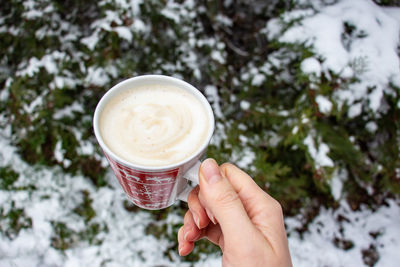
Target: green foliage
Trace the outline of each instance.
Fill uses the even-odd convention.
[[[375,3],[383,6],[400,6],[400,1],[398,0],[373,0]]]
[[[69,248],[77,241],[75,239],[74,241],[75,233],[73,230],[68,228],[67,224],[66,224],[62,222],[52,222],[52,226],[54,230],[54,235],[51,239],[51,246],[57,249],[61,250],[65,250]]]
[[[108,232],[108,228],[104,224],[96,223],[91,223],[87,224],[83,230],[79,231],[74,230],[69,227],[65,222],[57,221],[52,221],[51,224],[54,232],[51,238],[51,246],[59,250],[64,251],[75,246],[82,241],[87,241],[91,245],[99,245],[103,242],[98,236],[99,233],[104,233]]]
[[[10,209],[8,210],[4,207],[0,207],[0,232],[10,239],[14,239],[19,233],[23,229],[32,228],[32,219],[26,215],[24,209],[18,208],[15,207],[15,202],[12,200]]]
[[[15,172],[9,167],[1,167],[0,170],[0,189],[3,190],[9,190],[13,188],[15,186],[13,185],[18,179],[19,175]]]
[[[81,203],[77,205],[75,209],[73,211],[79,215],[84,218],[86,225],[96,214],[96,213],[92,207],[91,205],[92,203],[92,199],[90,199],[90,196],[88,191],[84,190],[85,191],[81,191],[83,200],[82,201]]]
[[[186,256],[185,256],[184,260],[186,261],[193,262],[197,262],[208,255],[215,254],[219,256],[223,255],[219,247],[211,243],[207,240],[206,239],[202,239],[202,240],[197,241],[192,253]],[[175,252],[179,248],[175,247],[174,247]]]

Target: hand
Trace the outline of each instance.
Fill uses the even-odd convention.
[[[199,173],[199,186],[192,191],[188,198],[189,210],[185,213],[184,224],[178,233],[179,251],[180,256],[186,256],[193,250],[195,241],[204,237],[220,247],[223,253],[222,266],[266,266],[273,267],[292,266],[284,224],[282,208],[278,202],[258,187],[250,176],[232,164],[224,164],[219,167],[215,160],[207,159],[202,163]]]

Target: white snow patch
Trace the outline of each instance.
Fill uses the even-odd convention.
[[[217,50],[213,50],[211,54],[211,58],[221,64],[225,64],[225,58],[223,56],[222,52]]]
[[[255,75],[252,80],[252,85],[256,86],[260,86],[266,79],[265,75],[260,73],[259,73]]]
[[[337,169],[335,169],[335,170],[330,181],[331,192],[334,199],[337,201],[341,198],[343,191],[343,184],[347,178],[347,172],[345,169],[341,169],[340,171]]]
[[[207,85],[205,88],[205,93],[207,97],[208,100],[210,101],[213,108],[214,113],[217,118],[222,118],[224,117],[220,106],[220,99],[218,93],[218,91],[216,87],[212,85]]]
[[[166,8],[162,10],[161,13],[163,15],[167,18],[172,20],[176,23],[174,24],[179,24],[180,22],[180,17],[176,11],[169,9]]]
[[[143,21],[137,18],[134,22],[132,27],[135,32],[146,32],[148,29]]]
[[[317,59],[313,57],[310,57],[305,59],[301,62],[301,66],[300,67],[303,72],[307,74],[315,74],[318,78],[321,74],[322,68],[320,63]]]
[[[132,33],[128,27],[123,26],[119,26],[112,29],[116,32],[118,32],[117,33],[119,37],[124,39],[128,41],[129,42],[131,42],[133,37]]]
[[[242,110],[247,110],[249,109],[251,105],[250,102],[246,101],[247,100],[243,100],[240,102],[240,106]]]
[[[74,117],[73,112],[83,113],[84,111],[84,107],[83,109],[82,105],[75,101],[72,104],[61,109],[56,111],[53,115],[54,120],[58,120],[64,117],[68,117],[72,118]]]
[[[271,131],[269,131],[266,133],[268,136],[268,146],[271,147],[275,147],[282,141],[283,137],[279,135],[275,132]]]
[[[314,160],[317,167],[334,167],[334,164],[327,154],[328,154],[330,150],[328,146],[320,140],[319,144],[317,149],[314,140],[314,138],[309,134],[304,140],[303,142],[307,147],[310,155]]]
[[[95,30],[91,35],[81,39],[81,43],[85,45],[91,50],[93,50],[97,44],[100,38],[99,37],[99,31],[97,30]]]
[[[255,167],[251,165],[253,164],[252,163],[256,157],[255,153],[247,147],[244,147],[244,150],[243,150],[235,155],[231,156],[233,157],[233,162],[239,167],[246,170],[250,170]]]
[[[320,112],[326,114],[330,113],[332,109],[332,103],[329,99],[324,96],[320,95],[318,95],[315,99],[316,103],[317,102]]]
[[[359,116],[362,112],[362,103],[356,103],[349,107],[348,113],[348,117],[351,118],[353,118]]]
[[[59,61],[64,60],[68,60],[69,58],[70,57],[63,52],[55,51],[53,51],[52,53],[44,55],[40,60],[35,57],[32,57],[27,64],[24,64],[19,66],[19,70],[17,72],[17,76],[22,76],[27,75],[31,78],[35,73],[39,72],[40,68],[44,67],[47,72],[53,74],[58,72],[58,65]]]
[[[43,102],[43,97],[44,96],[40,95],[33,100],[33,101],[28,104],[24,104],[23,108],[26,113],[31,114],[33,113],[35,109],[41,106],[42,106]]]
[[[216,21],[221,24],[225,26],[230,27],[234,24],[233,23],[231,19],[219,13],[215,18]]]
[[[62,142],[60,139],[56,144],[54,154],[55,159],[59,162],[62,162],[64,158],[64,154],[65,152],[66,151],[62,150]]]
[[[400,23],[396,15],[400,13],[398,8],[392,8],[388,9],[379,7],[371,1],[357,0],[342,0],[330,5],[318,7],[318,13],[308,15],[296,26],[292,27],[279,37],[279,41],[291,43],[304,43],[313,47],[315,53],[325,60],[321,63],[321,70],[329,77],[329,70],[347,76],[352,74],[347,67],[351,67],[359,79],[359,83],[355,83],[345,89],[337,90],[334,94],[341,107],[346,102],[350,107],[354,102],[364,99],[368,101],[368,108],[375,112],[379,110],[384,91],[390,91],[387,81],[400,76],[400,64],[397,49],[399,39]],[[345,32],[345,24],[355,26],[352,35]],[[284,17],[298,17],[298,11],[285,13]],[[357,116],[361,110],[358,106],[350,115]],[[318,71],[316,64],[307,64],[304,68],[309,67]],[[375,88],[372,93],[368,94],[368,88]]]
[[[365,127],[366,127],[367,130],[372,133],[376,132],[377,128],[378,130],[378,125],[375,123],[377,122],[371,121],[367,123]]]
[[[297,218],[287,218],[285,221],[287,225],[287,230],[289,234],[289,245],[293,262],[293,266],[306,267],[333,266],[366,266],[363,261],[362,256],[362,250],[367,249],[372,245],[375,246],[380,256],[378,262],[373,266],[384,267],[397,267],[400,260],[400,255],[397,250],[400,245],[400,223],[399,219],[400,213],[400,203],[396,202],[392,200],[388,200],[388,206],[382,206],[374,212],[363,206],[360,211],[352,211],[345,201],[341,201],[338,209],[334,210],[321,208],[320,213],[308,227],[308,230],[301,238],[298,233],[292,230],[299,226]],[[334,246],[333,241],[336,238],[353,242],[353,248],[348,250],[344,250]],[[379,233],[375,239],[370,233],[374,234]],[[338,221],[339,216],[345,219]]]
[[[297,126],[293,127],[292,132],[292,134],[297,134],[299,129],[300,128],[296,125]]]
[[[110,79],[105,69],[100,67],[96,67],[98,68],[92,66],[88,68],[88,73],[85,79],[86,82],[90,84],[98,85],[99,86],[103,86],[110,81]]]

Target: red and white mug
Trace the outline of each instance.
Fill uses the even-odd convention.
[[[102,97],[97,106],[94,114],[93,125],[95,135],[115,175],[123,189],[128,199],[141,208],[152,210],[162,209],[170,206],[175,203],[177,199],[187,201],[187,197],[192,188],[188,183],[189,180],[198,185],[198,173],[200,165],[200,157],[205,153],[214,131],[214,117],[212,109],[207,100],[200,91],[188,83],[182,80],[173,77],[161,75],[144,75],[131,78],[123,81],[114,86]],[[210,127],[205,140],[198,150],[189,157],[177,163],[168,165],[155,167],[143,166],[124,160],[108,148],[100,134],[99,125],[100,114],[108,102],[125,90],[146,85],[151,83],[158,84],[163,84],[176,87],[183,89],[197,98],[205,108],[209,122]]]

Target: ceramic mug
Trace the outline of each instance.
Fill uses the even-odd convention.
[[[97,106],[94,115],[93,124],[95,136],[105,155],[114,173],[125,193],[128,199],[141,208],[152,210],[162,209],[170,206],[175,203],[178,199],[186,201],[189,193],[192,189],[188,182],[189,180],[198,185],[198,173],[200,165],[200,159],[206,151],[214,131],[214,116],[210,104],[200,91],[188,83],[182,80],[173,77],[161,75],[144,75],[131,78],[123,81],[114,86],[102,97]],[[202,104],[207,114],[208,120],[210,126],[206,138],[197,151],[187,158],[177,163],[168,165],[155,167],[143,166],[124,160],[113,152],[105,143],[100,133],[99,126],[99,121],[101,113],[108,102],[123,91],[153,83],[156,84],[163,84],[180,88],[196,97]]]

